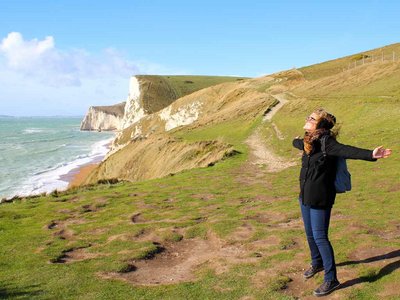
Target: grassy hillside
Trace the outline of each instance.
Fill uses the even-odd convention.
[[[272,93],[286,91],[288,103],[268,122],[263,123],[261,112],[252,118],[218,118],[219,122],[212,122],[212,115],[199,126],[183,126],[170,132],[174,138],[186,143],[218,139],[233,146],[240,153],[208,167],[183,171],[167,177],[131,183],[127,182],[109,183],[78,188],[65,192],[0,205],[0,294],[3,298],[24,299],[297,299],[313,299],[312,290],[323,281],[323,273],[307,281],[302,280],[302,273],[309,263],[308,252],[297,201],[299,165],[274,173],[267,172],[265,165],[254,165],[245,141],[255,130],[259,130],[269,148],[282,157],[300,160],[299,152],[291,146],[292,137],[301,135],[305,117],[316,107],[323,106],[336,115],[342,126],[340,141],[365,148],[372,148],[382,144],[393,149],[393,157],[375,162],[349,161],[354,190],[338,197],[332,215],[330,234],[335,251],[339,279],[344,286],[325,299],[398,299],[400,295],[400,210],[399,126],[398,63],[381,63],[377,69],[372,65],[305,81],[300,72],[286,72],[274,75],[275,80],[253,80],[252,92]],[[321,68],[330,68],[321,64],[308,69],[309,74],[317,74]],[[240,95],[231,94],[233,102]]]
[[[309,66],[304,67],[299,69],[304,75],[307,80],[313,80],[341,73],[343,69],[354,68],[355,65],[360,65],[364,62],[366,64],[370,63],[373,61],[378,62],[382,60],[382,55],[385,61],[391,61],[393,56],[393,52],[395,52],[395,59],[400,60],[400,43],[394,44],[379,48],[362,52],[344,57],[321,63]]]

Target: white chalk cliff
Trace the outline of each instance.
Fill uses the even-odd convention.
[[[140,98],[140,84],[138,80],[135,76],[131,76],[129,84],[129,92],[124,109],[124,113],[120,129],[123,129],[138,121],[146,114],[144,110],[143,105]]]
[[[125,102],[110,106],[91,106],[88,111],[85,117],[81,123],[80,130],[84,130],[109,131],[120,130],[123,121]]]
[[[89,110],[81,124],[81,130],[121,130],[140,120],[144,116],[148,114],[145,110],[140,91],[140,84],[138,78],[134,76],[131,76],[129,84],[129,93],[126,102],[111,106],[93,106],[89,108]]]

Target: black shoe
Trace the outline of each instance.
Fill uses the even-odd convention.
[[[320,297],[318,296],[323,296],[328,294],[340,286],[340,282],[336,279],[332,281],[326,281],[319,287],[315,290],[314,291],[314,295]]]
[[[304,272],[303,276],[307,279],[312,277],[317,273],[325,269],[321,266],[311,266],[309,269]]]

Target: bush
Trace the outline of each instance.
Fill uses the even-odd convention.
[[[112,178],[108,179],[101,179],[97,181],[97,184],[115,184],[120,182],[119,179],[115,178]]]
[[[354,55],[352,58],[353,61],[357,61],[368,58],[371,56],[364,54],[356,54],[358,55]]]

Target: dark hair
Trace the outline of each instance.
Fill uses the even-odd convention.
[[[319,129],[324,129],[328,130],[332,129],[335,125],[336,124],[336,120],[335,116],[329,113],[326,113],[326,116],[322,116],[318,121],[316,128]]]

